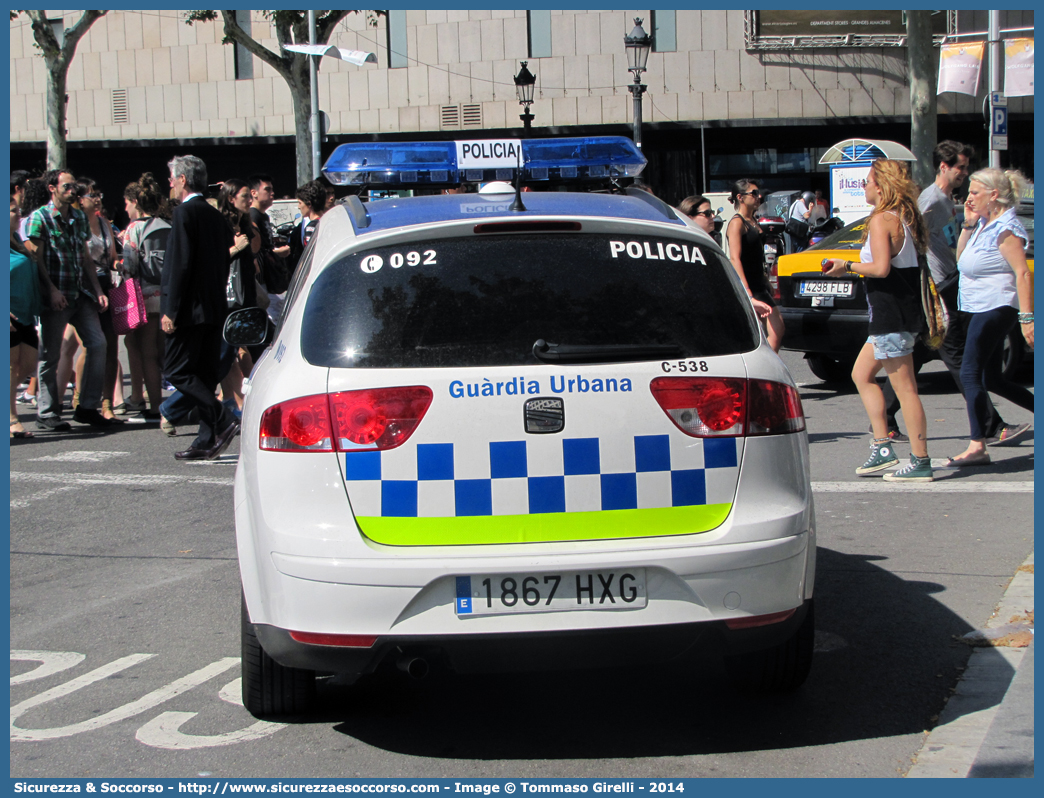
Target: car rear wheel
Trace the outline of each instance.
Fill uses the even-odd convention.
[[[810,600],[803,621],[791,638],[776,646],[761,651],[726,657],[725,662],[729,678],[733,685],[745,691],[766,693],[771,692],[788,692],[796,689],[804,683],[810,671],[813,656],[814,640],[814,600]]]
[[[261,646],[249,617],[244,599],[241,605],[241,633],[242,697],[245,708],[257,718],[300,714],[311,708],[315,700],[316,676],[314,671],[282,666],[270,657]]]
[[[840,359],[817,353],[810,353],[806,355],[806,360],[814,376],[827,383],[842,383],[851,381],[851,373],[854,361],[846,359]]]

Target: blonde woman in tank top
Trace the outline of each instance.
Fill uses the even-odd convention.
[[[867,222],[859,263],[830,258],[828,276],[851,274],[864,276],[870,313],[869,336],[856,361],[852,376],[872,425],[873,435],[869,459],[855,471],[860,476],[874,475],[900,464],[888,432],[885,400],[875,378],[883,368],[899,400],[911,441],[912,454],[908,464],[884,476],[885,481],[908,482],[928,482],[934,479],[927,447],[926,417],[918,394],[913,357],[914,344],[924,325],[919,289],[918,253],[924,253],[928,239],[927,229],[917,206],[918,187],[910,180],[906,163],[879,158],[871,165],[864,190],[866,200],[874,208]]]

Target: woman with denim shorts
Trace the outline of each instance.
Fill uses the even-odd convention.
[[[846,273],[864,276],[869,307],[869,336],[856,360],[852,376],[871,423],[873,434],[869,459],[855,471],[860,476],[874,475],[900,463],[890,440],[883,393],[875,380],[882,367],[899,399],[911,442],[912,455],[908,464],[884,476],[885,481],[908,482],[931,482],[933,473],[927,450],[926,418],[917,390],[913,353],[916,337],[925,329],[920,297],[920,272],[917,256],[927,248],[928,232],[917,205],[919,190],[909,177],[906,163],[879,158],[870,168],[864,190],[866,200],[873,208],[864,231],[859,263],[836,259],[824,261],[827,276],[839,276]]]
[[[1008,382],[1002,375],[1002,344],[1017,322],[1028,345],[1032,348],[1034,342],[1032,279],[1024,253],[1030,238],[1015,211],[1029,184],[1021,172],[987,168],[970,176],[964,228],[958,243],[958,267],[960,274],[958,305],[960,312],[968,314],[967,334],[961,373],[970,425],[971,440],[965,452],[949,459],[951,465],[984,465],[991,461],[986,445],[987,391],[997,394],[1032,412],[1034,396],[1027,388]]]

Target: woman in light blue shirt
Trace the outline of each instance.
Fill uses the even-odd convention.
[[[997,394],[1032,412],[1034,395],[1024,387],[1008,382],[1002,374],[1001,361],[1003,342],[1017,322],[1028,345],[1032,348],[1034,341],[1032,281],[1024,253],[1030,238],[1016,215],[1016,209],[1029,184],[1020,172],[988,168],[971,175],[965,223],[958,245],[958,266],[960,273],[959,310],[970,315],[961,373],[971,430],[971,440],[965,452],[949,459],[951,465],[982,465],[991,462],[985,441],[987,417],[987,391]]]

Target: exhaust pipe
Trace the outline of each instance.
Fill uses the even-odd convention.
[[[396,664],[398,669],[415,679],[422,679],[427,676],[429,670],[429,666],[426,659],[419,657],[404,655],[398,658]]]

